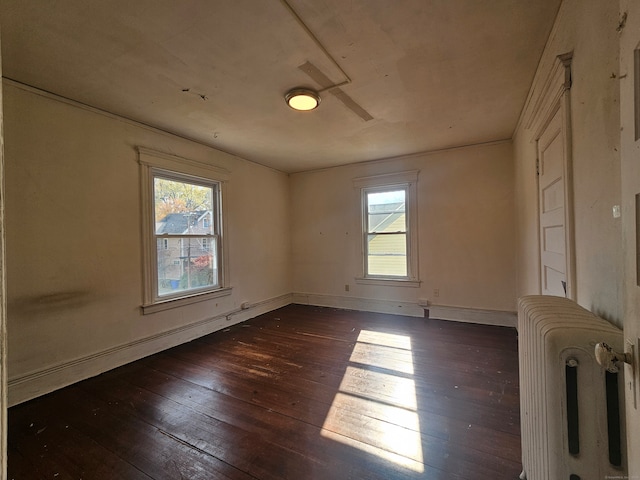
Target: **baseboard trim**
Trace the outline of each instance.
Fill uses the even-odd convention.
[[[370,312],[403,315],[418,317],[424,317],[424,308],[417,303],[356,297],[352,297],[306,293],[297,292],[293,294],[293,303],[307,305],[330,307],[351,310],[365,311]]]
[[[430,318],[488,325],[516,327],[517,323],[517,312],[442,305],[434,305],[421,302],[417,303],[344,296],[316,294],[296,292],[293,296],[293,303],[371,312],[403,315],[417,317],[424,317],[427,309]]]
[[[454,306],[440,305],[428,305],[430,318],[488,325],[511,327],[516,328],[517,324],[517,313],[514,311],[507,311],[480,309]]]
[[[8,399],[9,407],[18,404],[126,364],[145,357],[239,323],[292,303],[292,294],[287,294],[250,304],[245,304],[242,308],[156,334],[79,358],[61,363],[9,379],[8,384]]]

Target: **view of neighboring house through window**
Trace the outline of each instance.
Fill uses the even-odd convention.
[[[219,261],[219,227],[218,223],[219,193],[219,184],[205,179],[195,179],[163,171],[154,171],[153,178],[154,216],[157,269],[157,297],[169,297],[209,290],[220,286]]]
[[[406,205],[407,189],[403,187],[365,189],[366,230],[365,248],[366,262],[366,276],[392,277],[407,277],[408,266],[407,261],[407,228]]]
[[[418,233],[417,192],[418,170],[413,170],[354,178],[353,183],[361,203],[361,221],[362,235],[360,239],[360,250],[362,254],[362,270],[355,278],[356,284],[389,285],[419,288]]]
[[[143,232],[142,240],[143,262],[143,286],[142,311],[144,315],[225,296],[231,295],[224,229],[223,195],[229,180],[229,171],[219,166],[137,146],[138,158],[141,170],[140,180]]]

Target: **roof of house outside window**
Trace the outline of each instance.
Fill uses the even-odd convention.
[[[204,233],[209,233],[210,229],[201,227],[200,224],[200,220],[210,212],[206,210],[202,211],[175,213],[169,214],[156,223],[156,235],[171,234]]]
[[[405,209],[405,205],[404,201],[399,203],[392,203],[376,205],[369,205],[369,232],[389,232],[402,231],[406,230]]]

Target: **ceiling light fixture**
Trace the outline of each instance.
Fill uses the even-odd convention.
[[[317,108],[320,102],[320,97],[317,92],[306,88],[294,88],[285,94],[285,99],[288,106],[294,110],[303,111],[309,111]]]

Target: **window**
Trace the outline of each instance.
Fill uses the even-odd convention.
[[[417,171],[354,179],[354,186],[359,190],[362,213],[362,275],[355,280],[359,283],[386,284],[390,282],[412,286],[418,286],[417,237],[416,193]]]
[[[229,288],[225,286],[226,273],[222,203],[223,186],[226,178],[225,171],[209,165],[139,148],[140,162],[143,168],[142,182],[143,196],[145,283],[144,313],[149,313],[231,293]]]
[[[154,225],[154,235],[157,245],[156,258],[157,268],[155,293],[158,298],[180,296],[190,292],[216,288],[220,285],[217,250],[215,246],[219,239],[219,230],[214,222],[207,227],[203,227],[199,219],[218,210],[219,184],[202,178],[186,178],[174,172],[153,169]],[[177,244],[180,248],[164,248],[170,244]],[[210,251],[205,246],[210,240],[213,247]]]
[[[406,207],[407,187],[397,187],[365,189],[364,197],[366,230],[365,246],[366,276],[394,277],[407,277],[407,234]]]

